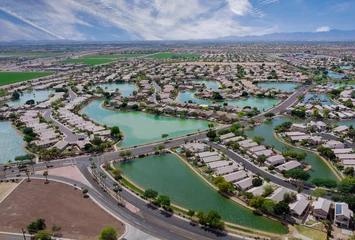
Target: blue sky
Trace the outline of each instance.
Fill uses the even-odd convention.
[[[229,36],[261,35],[276,32],[304,32],[327,31],[334,29],[350,30],[355,28],[355,0],[0,0],[0,41],[25,40],[48,40],[59,39],[82,40],[168,40],[201,39]]]

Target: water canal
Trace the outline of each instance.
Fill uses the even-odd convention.
[[[284,234],[287,232],[287,227],[278,222],[259,216],[255,215],[248,209],[224,197],[207,184],[177,157],[171,154],[156,156],[150,156],[142,159],[138,159],[125,163],[118,163],[115,166],[120,168],[124,174],[126,176],[135,183],[145,189],[151,188],[156,190],[160,194],[169,196],[174,203],[187,209],[192,209],[196,211],[203,211],[207,212],[211,210],[215,210],[219,212],[226,221],[252,228],[269,232]]]
[[[8,102],[6,103],[10,106],[20,106],[25,105],[26,101],[30,100],[34,100],[35,102],[39,102],[47,100],[49,95],[53,93],[54,93],[54,91],[48,90],[39,90],[37,91],[32,91],[21,94],[20,93],[20,98],[21,99]]]
[[[294,83],[290,83],[276,82],[274,83],[262,83],[256,84],[260,87],[264,89],[269,89],[273,88],[278,90],[285,91],[293,92],[296,88],[300,86],[300,84]]]
[[[0,150],[1,154],[0,159],[0,164],[3,163],[7,163],[9,160],[14,161],[14,157],[18,156],[27,154],[23,147],[24,147],[24,143],[20,134],[16,132],[16,131],[12,126],[10,122],[0,122]]]
[[[338,181],[336,177],[333,173],[328,167],[322,160],[319,156],[311,152],[306,151],[295,148],[289,147],[290,146],[284,144],[274,137],[274,127],[282,123],[289,121],[295,123],[304,123],[304,121],[291,118],[287,117],[280,117],[270,120],[272,121],[265,122],[260,125],[253,128],[245,131],[246,135],[250,138],[252,138],[255,136],[261,136],[265,139],[263,143],[270,146],[274,146],[275,149],[281,152],[284,151],[288,146],[290,150],[299,153],[307,152],[307,155],[304,162],[312,166],[312,168],[308,171],[310,174],[312,179],[316,178],[331,179]]]
[[[330,98],[328,95],[324,94],[317,94],[309,93],[311,94],[307,94],[302,101],[302,103],[306,104],[310,103],[314,101],[320,102],[323,105],[330,105],[335,104]]]
[[[103,84],[99,84],[92,87],[95,88],[100,87],[105,91],[115,91],[117,90],[122,93],[122,96],[125,97],[129,96],[133,91],[137,90],[137,88],[134,84],[124,83],[105,83]]]
[[[105,109],[101,107],[102,101],[94,101],[81,111],[82,114],[85,114],[95,121],[103,125],[112,126],[119,126],[126,136],[120,145],[122,147],[132,146],[162,140],[161,135],[164,134],[169,134],[169,138],[180,136],[196,132],[199,130],[204,130],[208,128],[208,122],[200,120],[173,118],[153,115],[140,112],[118,112]]]
[[[280,101],[277,99],[263,98],[249,97],[244,99],[225,101],[230,106],[232,106],[242,108],[246,106],[255,107],[257,107],[259,111],[264,111],[278,104]],[[187,91],[188,92],[181,92],[177,98],[178,103],[179,102],[189,102],[190,100],[195,103],[198,104],[208,105],[213,103],[212,101],[206,100],[198,99],[194,97],[195,92],[191,92]],[[216,102],[216,104],[221,104],[222,106],[223,102]]]

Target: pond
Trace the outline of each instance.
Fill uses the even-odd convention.
[[[105,124],[109,126],[117,126],[125,133],[125,137],[120,146],[124,147],[131,146],[162,140],[161,135],[164,134],[169,134],[169,138],[180,136],[196,132],[199,130],[203,130],[208,129],[208,122],[200,120],[173,118],[153,115],[140,112],[118,112],[105,109],[101,107],[102,101],[94,101],[81,111],[82,114],[85,114],[95,121],[103,125]]]
[[[340,66],[340,69],[351,69],[354,67],[351,65],[344,65]]]
[[[20,106],[25,105],[25,103],[29,100],[34,100],[36,104],[36,102],[41,102],[47,100],[49,95],[53,93],[54,93],[54,91],[48,90],[40,90],[36,91],[32,91],[21,94],[20,95],[20,99],[18,100],[10,101],[6,103],[10,106]]]
[[[300,86],[300,84],[294,83],[288,83],[278,82],[276,83],[262,83],[256,84],[260,87],[265,89],[269,89],[274,88],[278,90],[285,91],[293,92],[296,88]]]
[[[137,90],[137,88],[134,84],[124,83],[107,83],[103,84],[99,84],[92,87],[95,88],[100,87],[105,91],[116,91],[117,88],[119,92],[121,92],[123,97],[126,97],[130,95],[133,91]]]
[[[328,76],[335,79],[341,79],[346,76],[344,75],[346,74],[341,73],[337,73],[332,71],[328,71]]]
[[[287,227],[278,222],[270,220],[264,217],[254,215],[250,210],[224,197],[205,182],[184,163],[177,156],[170,154],[146,157],[142,159],[138,159],[125,163],[119,163],[114,166],[121,168],[124,175],[138,185],[145,189],[151,188],[158,191],[159,195],[166,195],[170,197],[172,202],[187,209],[194,209],[196,212],[201,210],[207,212],[212,210],[216,210],[221,214],[223,219],[230,222],[265,231],[284,234],[287,232]]]
[[[24,142],[21,135],[13,128],[10,122],[0,122],[0,150],[1,154],[0,159],[0,163],[6,163],[10,160],[14,161],[14,157],[18,156],[27,154],[23,147],[24,147]]]
[[[257,107],[259,111],[264,111],[276,105],[281,101],[277,99],[263,98],[249,97],[247,98],[241,99],[228,101],[224,101],[230,106],[232,106],[242,108],[246,106],[255,107]],[[190,92],[186,91],[188,92],[182,92],[178,95],[177,100],[179,102],[186,102],[186,103],[190,100],[195,103],[198,104],[208,105],[213,103],[212,101],[206,100],[198,99],[193,96],[196,92]],[[223,105],[223,102],[215,102],[218,104]]]
[[[275,149],[281,152],[284,151],[287,146],[274,137],[274,128],[281,123],[289,121],[295,123],[304,123],[304,121],[291,118],[287,117],[278,117],[280,118],[275,118],[270,121],[262,123],[262,124],[251,129],[245,131],[246,135],[250,138],[257,136],[261,136],[265,139],[264,144],[275,147]],[[294,151],[298,153],[303,153],[304,151],[307,155],[304,162],[312,166],[312,168],[308,171],[311,175],[311,179],[315,178],[332,179],[337,180],[336,176],[333,173],[323,161],[316,154],[306,151],[295,148],[290,147],[290,151]]]
[[[328,95],[324,94],[307,94],[302,101],[302,103],[307,104],[313,102],[311,101],[316,101],[321,103],[323,105],[330,105],[335,104],[330,98]]]

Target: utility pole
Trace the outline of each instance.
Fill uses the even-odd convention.
[[[22,231],[24,239],[25,240],[26,240],[25,232],[23,228],[22,227]]]

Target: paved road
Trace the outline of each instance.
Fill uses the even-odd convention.
[[[199,227],[193,226],[188,222],[156,209],[154,206],[147,204],[142,200],[137,198],[123,189],[120,195],[123,199],[140,209],[139,213],[134,213],[121,205],[98,184],[93,178],[87,169],[89,161],[84,162],[79,162],[78,167],[85,177],[93,187],[84,184],[71,179],[49,175],[48,180],[55,180],[65,182],[71,184],[75,184],[80,188],[88,188],[90,196],[112,213],[122,219],[131,226],[159,239],[189,239],[204,240],[221,239],[225,240],[234,239],[242,239],[239,238],[219,233],[219,234],[211,232]],[[107,178],[107,187],[114,190],[113,183],[108,176]],[[32,177],[43,178],[43,176],[34,174]],[[39,168],[42,164],[37,164],[35,168]],[[61,166],[57,163],[55,167],[59,167]],[[24,177],[27,177],[23,174]]]
[[[69,86],[68,89],[68,91],[70,100],[73,100],[77,98],[77,94],[73,91],[72,90]]]
[[[158,95],[161,91],[161,89],[159,85],[154,81],[153,80],[152,84],[155,90],[153,94],[152,93],[152,98],[153,98],[155,103],[158,103],[156,97],[157,97],[157,93]]]
[[[224,147],[212,142],[207,142],[207,144],[218,150],[224,150],[229,158],[236,162],[241,163],[249,170],[256,174],[259,174],[262,178],[268,177],[271,181],[272,182],[284,187],[292,190],[297,191],[297,186],[282,179],[268,172],[266,172],[261,169],[257,166],[242,157],[234,152]],[[310,195],[311,195],[311,190],[303,189],[303,193]]]
[[[193,227],[184,221],[174,217],[164,216],[161,212],[152,209],[142,201],[134,197],[130,193],[123,191],[121,194],[124,199],[136,206],[141,210],[139,214],[135,214],[122,207],[118,207],[114,199],[102,190],[92,179],[87,170],[89,163],[89,156],[82,156],[74,159],[84,175],[91,183],[95,189],[88,188],[93,197],[102,203],[104,206],[123,218],[129,223],[145,232],[163,239],[217,239],[216,235],[199,228]],[[313,86],[304,86],[299,89],[286,100],[275,108],[269,111],[276,114],[283,111],[295,103],[299,95],[311,88]],[[174,139],[164,143],[166,148],[175,147],[185,143],[185,140],[193,140],[206,138],[205,131],[188,137]],[[59,126],[60,130],[67,135],[66,141],[75,141],[80,137],[74,134],[64,126],[55,120],[51,118],[51,109],[44,114],[45,120],[52,120],[55,125]],[[234,152],[226,151],[229,157],[236,161],[243,162],[247,168],[254,172],[265,176],[265,172],[239,157]],[[155,143],[145,146],[138,146],[135,148],[131,148],[132,155],[136,155],[145,154],[151,152],[153,147],[162,143]],[[279,179],[270,174],[269,178],[276,183],[287,188],[294,189],[295,187],[291,184]],[[109,160],[120,159],[117,152],[110,152],[102,155],[104,161]],[[55,161],[56,166],[70,163],[71,159],[64,159]],[[253,118],[261,122],[265,118],[263,113]],[[46,167],[44,163],[36,164],[36,168],[41,168]],[[220,236],[217,238],[228,239],[234,239],[229,236]],[[220,150],[221,147],[212,143],[208,143]],[[75,183],[71,180],[64,179],[66,182]],[[108,187],[113,188],[109,179]],[[80,186],[82,184],[76,183]]]
[[[75,142],[82,138],[84,139],[87,137],[84,135],[79,135],[74,133],[69,129],[61,123],[54,119],[51,115],[52,113],[52,109],[48,110],[43,114],[44,119],[48,121],[52,121],[54,125],[59,127],[59,130],[65,134],[67,138],[63,139],[68,142]]]

